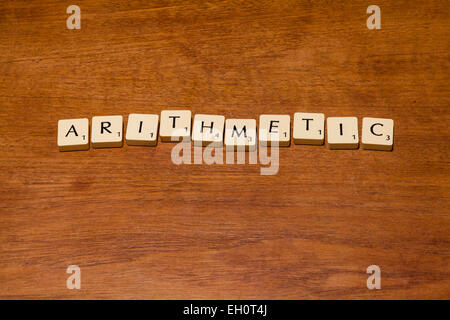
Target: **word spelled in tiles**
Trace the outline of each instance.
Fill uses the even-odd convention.
[[[227,151],[251,151],[256,150],[258,142],[262,146],[277,146],[286,147],[290,145],[290,136],[291,128],[290,115],[260,115],[259,120],[259,136],[255,119],[227,119],[223,116],[219,115],[196,114],[191,131],[192,114],[190,110],[163,110],[160,116],[156,114],[129,114],[125,140],[129,146],[156,146],[158,138],[158,128],[161,142],[186,141],[192,140],[195,146],[225,147]],[[327,117],[326,122],[327,143],[330,149],[359,149],[359,134],[358,119],[354,117]],[[325,115],[321,113],[306,113],[296,112],[293,118],[293,140],[296,145],[323,145],[325,134]],[[394,121],[390,119],[364,117],[362,123],[362,149],[391,151],[393,147],[394,133]],[[123,147],[123,118],[120,114],[114,116],[96,116],[92,118],[91,141],[94,148]],[[89,150],[89,120],[84,118],[59,120],[57,142],[60,151]]]

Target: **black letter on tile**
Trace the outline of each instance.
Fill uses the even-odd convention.
[[[213,123],[212,121],[210,126],[206,126],[204,125],[204,121],[202,121],[201,130],[200,132],[203,133],[203,128],[210,128],[210,132],[212,135],[213,131],[213,129],[214,121]]]
[[[309,121],[312,121],[313,119],[302,118],[304,119],[301,119],[306,121],[306,130],[309,131]]]
[[[279,123],[279,121],[275,120],[271,120],[270,123],[269,133],[278,133],[278,131],[272,131],[272,128],[278,128],[278,126],[272,124],[276,123],[274,122]]]
[[[110,133],[113,133],[108,129],[111,125],[111,123],[109,122],[101,122],[101,134],[103,134],[104,130]],[[105,125],[106,123],[106,127]]]
[[[236,132],[238,137],[241,137],[239,136],[243,133],[242,132],[244,132],[244,137],[247,137],[246,131],[246,127],[244,124],[242,131],[241,129],[241,133],[240,131],[239,133],[235,124],[233,129],[232,136],[233,137],[235,132]]]
[[[74,126],[73,124],[65,136],[66,137],[72,132],[76,135],[74,136],[78,136],[77,132]]]
[[[382,136],[382,134],[376,134],[373,130],[376,125],[378,125],[382,126],[384,125],[380,123],[376,123],[372,125],[370,129],[371,133],[376,136]]]
[[[175,123],[177,118],[180,118],[180,116],[170,116],[168,117],[173,119],[172,126],[172,128],[175,128]]]

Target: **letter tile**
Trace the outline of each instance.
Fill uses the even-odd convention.
[[[394,122],[392,119],[376,118],[372,118],[367,117],[363,118],[362,131],[362,149],[391,151],[393,149],[394,129]]]
[[[358,126],[358,119],[355,117],[327,117],[327,135],[328,145],[330,149],[357,149],[359,145]]]
[[[91,141],[94,148],[122,147],[123,143],[123,117],[120,115],[113,116],[96,116],[92,118],[92,124]]]
[[[164,110],[161,112],[160,135],[162,142],[169,142],[186,140],[190,140],[191,130],[191,110]]]
[[[295,144],[318,145],[323,145],[324,141],[324,113],[298,113],[300,112],[294,114],[293,140]]]
[[[153,114],[130,114],[128,117],[127,129],[126,134],[126,141],[128,145],[143,146],[156,146],[157,142],[158,129],[159,119],[159,115]]]
[[[192,139],[195,146],[204,146],[221,147],[223,144],[223,139],[224,125],[225,117],[218,115],[196,114],[194,118],[194,121],[192,133]]]
[[[235,150],[240,151],[252,151],[256,149],[257,140],[256,129],[256,119],[227,119],[225,123],[225,145],[227,151]]]
[[[264,146],[271,146],[275,142],[277,142],[279,146],[283,146],[286,147],[290,145],[290,115],[260,115],[259,122],[259,142]]]
[[[89,150],[89,121],[86,117],[81,119],[67,119],[58,121],[58,134],[57,143],[60,151],[72,151]]]

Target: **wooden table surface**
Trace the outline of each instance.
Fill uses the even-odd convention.
[[[296,299],[450,298],[450,223],[449,120],[450,94],[448,1],[376,1],[381,10],[382,30],[369,30],[366,25],[368,1],[214,1],[142,1],[76,0],[81,9],[81,30],[66,29],[66,7],[73,3],[52,0],[28,1],[3,0],[0,5],[0,298],[77,299],[129,298],[138,299]],[[171,160],[172,143],[158,143],[157,147],[128,147],[64,153],[57,151],[57,120],[104,115],[154,113],[173,108],[240,118],[256,118],[265,113],[321,112],[327,116],[347,116],[366,117],[392,118],[395,122],[394,152],[358,150],[332,151],[326,146],[292,146],[281,149],[278,175],[260,176],[260,164],[230,165],[174,165]],[[374,264],[381,267],[381,290],[368,290],[366,268]],[[81,290],[68,290],[66,284],[68,265],[81,267]]]

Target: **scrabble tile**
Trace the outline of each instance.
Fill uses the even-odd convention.
[[[256,127],[256,119],[227,119],[225,122],[225,136],[224,140],[225,142],[226,150],[251,151],[255,150],[257,142]]]
[[[161,141],[166,142],[188,140],[190,139],[191,131],[191,110],[162,110],[161,114],[160,133]]]
[[[127,129],[126,134],[126,141],[128,145],[143,146],[155,146],[157,143],[158,128],[159,120],[159,116],[154,114],[130,114],[128,117]]]
[[[293,135],[294,144],[318,145],[322,145],[324,142],[324,114],[320,113],[298,113],[300,112],[294,114]]]
[[[279,146],[290,146],[290,115],[260,115],[259,122],[259,142],[264,146],[269,146],[273,144],[273,142],[278,141]]]
[[[394,128],[394,122],[392,119],[374,118],[370,118],[367,117],[363,118],[362,131],[362,145],[363,149],[378,150],[383,150],[388,151],[392,150],[393,146]]]
[[[120,114],[115,116],[96,116],[92,118],[92,124],[91,141],[94,148],[121,147],[122,147],[123,143],[123,118]]]
[[[192,139],[194,143],[194,146],[204,146],[221,147],[223,144],[223,137],[225,117],[223,116],[217,115],[195,114],[194,121],[192,133]]]
[[[89,121],[86,117],[82,119],[67,119],[58,121],[58,132],[57,143],[60,151],[66,151],[89,150]]]
[[[327,135],[328,145],[330,149],[357,149],[359,145],[358,126],[358,119],[355,117],[327,117]]]

